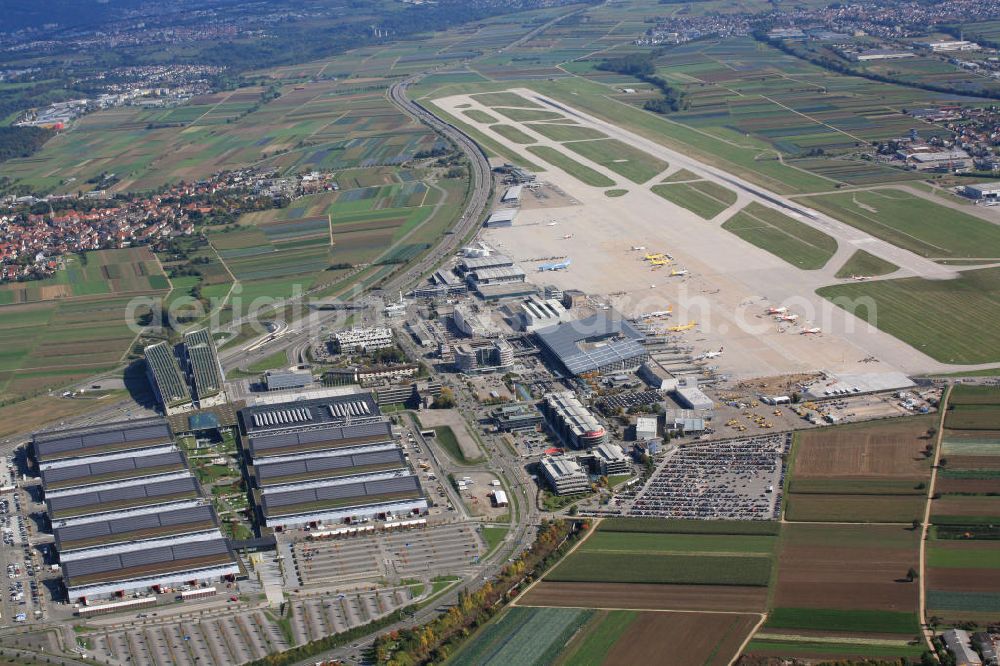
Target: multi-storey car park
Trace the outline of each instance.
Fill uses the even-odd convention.
[[[551,430],[571,448],[584,449],[606,443],[608,438],[606,429],[580,401],[574,392],[569,391],[548,393],[540,404],[540,408]]]
[[[171,346],[166,342],[161,342],[145,347],[144,351],[147,373],[151,385],[158,400],[163,406],[167,413],[190,404],[192,400],[191,396],[174,354]]]
[[[199,488],[163,419],[155,418],[35,434],[32,443],[32,455],[40,473],[48,518],[53,531],[55,547],[69,600],[83,602],[184,584],[211,583],[240,574],[240,567],[220,529],[213,508],[201,497]]]
[[[372,394],[352,394],[339,396],[249,407],[239,412],[242,442],[255,487],[254,496],[260,520],[266,527],[277,530],[312,525],[349,522],[419,513],[426,510],[427,503],[417,478],[407,465],[393,437],[388,419],[383,416]]]
[[[195,395],[201,406],[205,406],[205,402],[219,395],[224,389],[224,377],[220,362],[218,358],[214,340],[207,329],[200,329],[185,334],[184,339],[185,360],[191,377]]]

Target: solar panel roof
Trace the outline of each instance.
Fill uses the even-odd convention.
[[[290,476],[324,472],[350,473],[350,469],[361,468],[370,465],[380,465],[397,464],[405,467],[405,461],[401,451],[394,449],[390,450],[339,456],[326,456],[269,464],[258,465],[255,469],[255,474],[259,482],[266,483],[270,480]]]
[[[62,512],[69,512],[79,515],[85,515],[77,510],[92,507],[91,513],[136,505],[149,504],[143,500],[198,492],[194,477],[187,477],[139,485],[66,495],[47,499],[50,514],[58,514]]]
[[[300,504],[358,498],[360,504],[364,504],[364,498],[383,494],[409,491],[420,492],[420,486],[416,476],[409,475],[399,477],[363,482],[352,483],[301,490],[294,490],[278,492],[264,492],[261,502],[265,515],[280,514],[281,507],[289,507]]]
[[[175,467],[184,465],[184,459],[180,452],[174,451],[161,454],[104,460],[87,464],[66,466],[43,470],[41,474],[43,484],[47,486],[56,482],[62,487],[68,487],[67,481],[77,480],[79,485],[99,482],[102,477],[114,476],[118,478],[125,478],[143,475],[143,470],[148,470],[160,467]]]
[[[215,524],[214,515],[210,506],[206,505],[154,513],[54,528],[56,547],[61,550],[65,544],[82,541],[87,541],[105,537],[105,543],[114,543],[142,538],[135,533],[147,531],[156,533],[151,536],[161,536],[183,532],[183,526],[209,522]],[[179,528],[174,530],[168,528]]]
[[[119,422],[82,428],[35,433],[33,443],[36,458],[41,462],[51,459],[71,457],[76,451],[81,455],[97,452],[104,448],[115,450],[126,450],[159,444],[171,441],[171,434],[165,420],[157,418],[126,422]]]
[[[155,567],[159,570],[172,570],[168,563],[176,563],[176,570],[184,570],[185,563],[196,558],[227,555],[229,551],[226,541],[221,538],[216,540],[192,542],[170,546],[165,546],[110,555],[99,555],[94,557],[66,562],[62,564],[64,576],[69,586],[76,584],[74,580],[83,577],[100,577],[106,580],[116,580],[115,573],[122,572],[121,581],[148,575],[148,572],[141,572],[142,567]],[[138,567],[138,571],[124,571]]]

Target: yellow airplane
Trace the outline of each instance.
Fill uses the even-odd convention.
[[[669,261],[662,259],[655,259],[650,261],[651,265],[656,266],[662,266],[666,265],[670,262]]]
[[[685,269],[679,270],[673,269],[670,274],[671,277],[678,276],[684,276],[688,275],[689,271]]]
[[[650,261],[663,259],[665,255],[661,253],[657,253],[653,254],[646,254],[644,258],[645,260]]]
[[[686,324],[669,327],[667,330],[671,332],[681,332],[693,329],[697,326],[697,322],[691,321]]]

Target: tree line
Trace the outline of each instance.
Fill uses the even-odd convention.
[[[605,60],[598,64],[596,68],[603,71],[610,71],[631,76],[651,85],[660,92],[661,98],[646,100],[643,109],[660,114],[665,114],[682,110],[687,107],[687,102],[683,91],[673,86],[667,81],[656,74],[655,61],[666,49],[658,49],[647,53],[637,53]]]

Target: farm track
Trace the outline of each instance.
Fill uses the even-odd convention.
[[[935,453],[932,468],[930,482],[928,483],[924,514],[921,526],[921,536],[919,548],[918,570],[919,574],[919,605],[918,616],[925,641],[929,649],[934,653],[933,638],[933,631],[926,622],[926,603],[927,597],[926,568],[926,546],[930,525],[932,505],[937,480],[943,442],[945,418],[948,411],[948,403],[954,386],[949,384],[939,404],[940,421],[935,446]]]

